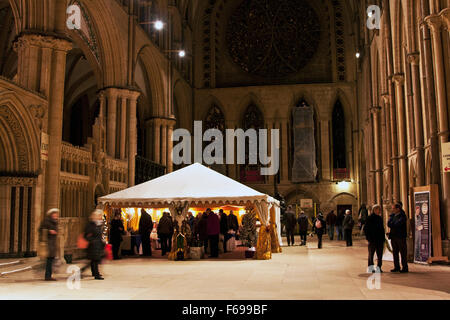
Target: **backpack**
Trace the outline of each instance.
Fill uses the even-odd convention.
[[[322,228],[322,224],[320,220],[318,218],[315,223],[315,228],[317,229],[321,229]]]

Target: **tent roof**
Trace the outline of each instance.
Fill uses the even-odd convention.
[[[155,179],[103,197],[99,198],[99,203],[108,204],[114,206],[127,204],[130,206],[164,204],[174,202],[199,202],[239,204],[244,203],[248,201],[252,202],[264,200],[268,202],[279,204],[277,200],[265,194],[259,192],[230,178],[204,166],[198,163],[191,165]]]

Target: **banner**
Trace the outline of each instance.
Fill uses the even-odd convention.
[[[415,192],[414,195],[415,219],[415,227],[414,250],[414,262],[419,263],[427,263],[428,259],[431,255],[431,221],[429,213],[430,213],[430,192]]]

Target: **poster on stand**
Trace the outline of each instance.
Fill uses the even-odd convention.
[[[432,241],[431,233],[430,204],[430,191],[424,192],[414,192],[414,214],[415,222],[414,245],[414,263],[422,263],[426,264],[431,255],[431,239]]]

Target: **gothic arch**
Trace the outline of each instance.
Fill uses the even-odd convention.
[[[264,118],[268,118],[268,111],[264,104],[262,103],[260,99],[255,93],[251,92],[247,94],[240,100],[236,110],[238,110],[241,112],[245,113],[249,105],[253,104],[258,107],[258,108],[261,112],[262,113]]]

